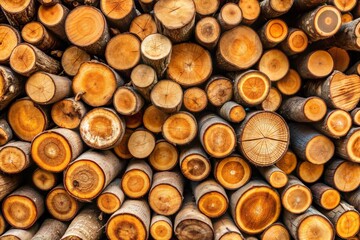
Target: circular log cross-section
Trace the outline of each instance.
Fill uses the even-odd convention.
[[[52,106],[51,113],[51,117],[55,124],[60,127],[70,129],[75,129],[79,127],[81,120],[85,115],[87,111],[85,106],[81,101],[77,101],[76,102],[74,98],[68,98],[60,101],[56,103]]]
[[[172,239],[173,232],[173,228],[172,224],[171,219],[165,216],[159,215],[153,215],[150,226],[150,233],[153,239]]]
[[[194,145],[196,146],[184,148],[181,152],[179,158],[179,162],[181,171],[184,176],[188,179],[192,181],[199,181],[203,180],[210,174],[211,170],[211,164],[206,154],[202,148],[198,145]]]
[[[212,72],[212,62],[211,57],[209,52],[200,46],[196,44],[192,43],[184,43],[173,46],[171,57],[167,72],[168,77],[181,85],[185,87],[199,85],[205,82],[210,76]]]
[[[149,35],[157,33],[157,27],[152,15],[148,14],[141,14],[133,19],[130,26],[129,31],[130,32],[136,35],[142,40],[143,40]]]
[[[57,128],[47,131],[43,132],[35,137],[32,142],[31,147],[31,154],[32,158],[37,165],[43,169],[52,172],[62,172],[68,165],[72,161],[76,158],[82,153],[83,149],[83,143],[80,136],[77,132],[68,129],[62,128]]]
[[[125,123],[122,117],[116,114],[114,110],[107,108],[95,108],[88,112],[82,120],[80,124],[80,132],[82,140],[89,146],[93,148],[103,150],[112,148],[119,144],[125,132]]]
[[[279,43],[281,42],[287,37],[288,33],[288,27],[286,23],[283,20],[279,19],[271,19],[273,20],[269,20],[259,31],[259,34],[264,48],[270,48],[274,47]]]
[[[285,240],[290,240],[291,238],[289,233],[286,227],[281,223],[277,222],[272,225],[265,230],[264,231],[261,235],[261,240],[276,240],[280,239]]]
[[[287,174],[280,169],[274,165],[270,165],[272,166],[258,168],[258,169],[260,173],[273,188],[281,188],[285,186],[288,182],[288,178]]]
[[[129,30],[129,27],[131,22],[137,15],[135,7],[135,3],[134,0],[100,0],[100,9],[107,19],[109,23],[111,23],[114,27],[118,28],[121,32],[125,32]]]
[[[262,54],[262,45],[259,37],[255,31],[248,27],[244,26],[239,26],[223,33],[218,44],[216,56],[218,67],[222,69],[231,71],[242,70],[246,69],[254,65],[260,58]]]
[[[162,131],[162,127],[165,121],[168,117],[168,116],[169,115],[162,111],[158,108],[153,105],[150,105],[145,111],[143,117],[143,123],[146,129],[147,129],[154,133],[159,133]]]
[[[342,48],[337,47],[333,47],[327,50],[330,54],[332,57],[334,61],[334,70],[339,70],[337,71],[345,72],[349,67],[350,62],[351,60],[350,56],[348,52]]]
[[[332,57],[331,56],[327,51],[321,50],[317,50],[309,53],[305,53],[298,57],[297,64],[296,64],[298,72],[301,76],[303,78],[312,79],[317,78],[321,78],[325,77],[330,74],[333,70],[334,66],[334,62]]]
[[[232,99],[233,95],[233,82],[229,79],[222,76],[214,76],[210,78],[205,87],[206,94],[208,99],[210,103],[216,107],[220,107],[224,104]]]
[[[230,202],[231,209],[231,213],[236,224],[242,232],[250,234],[256,234],[260,233],[272,224],[279,218],[281,209],[281,203],[280,198],[277,192],[264,182],[259,180],[253,180],[248,183],[232,194]]]
[[[130,159],[133,157],[129,151],[128,146],[128,142],[130,137],[133,132],[134,131],[126,127],[124,135],[122,139],[119,144],[114,147],[113,149],[116,155],[122,159]]]
[[[220,0],[194,0],[196,12],[200,17],[210,16],[215,14],[216,13],[218,9],[220,4]]]
[[[256,21],[260,15],[261,11],[260,5],[258,0],[239,0],[239,2],[238,3],[243,15],[242,23],[246,25],[250,25]]]
[[[335,142],[336,150],[337,155],[343,158],[353,162],[360,163],[360,128],[352,128],[345,137],[342,138],[334,141]]]
[[[116,111],[120,114],[124,116],[132,116],[138,113],[142,108],[144,104],[144,101],[140,94],[134,90],[132,87],[127,87],[123,86],[118,88],[114,94],[113,99],[113,105]]]
[[[70,12],[67,17],[65,23],[65,29],[66,35],[68,39],[72,44],[77,46],[83,49],[87,52],[91,54],[103,54],[105,49],[106,44],[110,38],[107,25],[106,20],[101,11],[91,6],[79,6]]]
[[[19,32],[14,28],[9,25],[4,24],[0,24],[0,63],[5,63],[9,61],[11,54],[12,50],[21,42],[21,38]]]
[[[135,90],[137,90],[146,100],[150,100],[150,94],[152,89],[155,85],[157,82],[157,76],[155,70],[151,67],[147,65],[143,64],[138,64],[132,71],[130,76],[131,82],[131,83]]]
[[[155,170],[160,171],[167,171],[173,169],[177,164],[179,155],[176,146],[162,139],[157,141],[155,147],[153,151],[150,155],[148,160],[150,164]]]
[[[20,173],[31,165],[30,156],[30,152],[31,144],[27,142],[18,141],[12,142],[11,142],[0,148],[0,171],[6,174],[13,174]]]
[[[234,90],[234,98],[236,102],[242,105],[251,107],[257,105],[261,103],[265,100],[269,93],[270,89],[270,85],[271,85],[269,77],[265,74],[259,71],[253,70],[249,70],[235,77],[233,86]]]
[[[57,174],[52,172],[47,171],[40,168],[38,168],[33,172],[32,177],[32,181],[35,187],[36,187],[42,191],[48,191],[52,189],[57,184],[58,178]]]
[[[252,171],[249,163],[242,158],[238,155],[232,155],[223,159],[220,159],[215,162],[214,171],[214,177],[225,189],[230,190],[234,190],[238,189],[244,185],[250,180]]]
[[[291,8],[294,2],[294,0],[265,0],[260,3],[262,17],[266,19],[273,18],[280,16],[288,12]]]
[[[58,220],[63,221],[69,221],[73,219],[76,215],[80,208],[80,203],[68,193],[62,185],[58,185],[49,192],[46,198],[46,207],[51,216]]]
[[[331,210],[338,206],[340,202],[341,198],[340,193],[336,190],[322,183],[317,183],[313,185],[312,184],[311,189],[313,196],[314,203],[326,210]]]
[[[360,183],[360,167],[358,163],[351,162],[349,161],[335,159],[327,167],[324,174],[324,183],[332,187],[333,187],[342,192],[350,192],[355,190],[359,187]]]
[[[206,107],[208,103],[208,99],[206,95],[206,92],[202,89],[197,87],[193,87],[186,90],[185,89],[183,100],[183,104],[186,109],[191,112],[199,112],[203,111]]]
[[[328,111],[325,117],[322,121],[316,123],[315,122],[313,126],[318,130],[324,134],[330,137],[335,138],[339,138],[345,136],[349,131],[352,125],[352,120],[351,115],[347,112],[343,110],[339,109],[336,109]]]
[[[47,31],[45,27],[41,24],[41,23],[33,21],[28,23],[23,27],[21,31],[21,35],[23,40],[44,51],[52,50],[53,49],[57,49],[60,45],[60,43],[57,38],[55,38],[53,34]]]
[[[209,50],[215,48],[217,44],[220,37],[221,31],[220,25],[219,24],[217,20],[213,17],[205,17],[197,22],[195,29],[195,38],[198,43]]]
[[[297,165],[296,173],[299,178],[302,181],[309,184],[314,183],[320,179],[324,171],[324,165],[322,164],[314,164],[308,161],[299,161],[299,162]]]
[[[174,114],[167,118],[164,123],[162,127],[162,133],[164,138],[168,141],[174,144],[178,145],[182,145],[190,143],[197,135],[197,123],[195,117],[190,113],[183,111]]]
[[[231,3],[226,3],[220,10],[218,15],[217,18],[221,26],[221,27],[224,31],[229,30],[239,25],[242,19],[242,13],[240,8],[237,4],[233,3],[229,2]]]
[[[136,158],[140,159],[147,158],[153,151],[155,147],[155,140],[156,142],[154,135],[150,132],[144,129],[138,129],[132,133],[128,140],[128,144],[127,144],[130,154]]]
[[[308,46],[308,38],[305,32],[300,29],[296,28],[290,28],[288,34],[286,38],[280,45],[282,51],[287,54],[286,55],[290,56],[301,53],[302,52],[306,50]]]
[[[276,81],[276,86],[279,91],[284,95],[286,96],[290,96],[296,94],[300,89],[302,85],[302,81],[300,76],[295,69],[290,69],[287,74],[283,78],[278,81]]]
[[[242,121],[245,118],[246,114],[244,107],[232,101],[228,101],[220,108],[219,112],[220,116],[227,120],[228,121],[234,123],[238,123]]]
[[[271,49],[264,53],[261,58],[259,62],[258,67],[259,71],[260,71],[267,75],[271,81],[277,81],[283,78],[288,73],[290,64],[288,59],[286,55],[281,51],[277,49]]]
[[[19,27],[31,21],[36,14],[36,6],[35,8],[36,1],[32,0],[24,0],[16,1],[8,0],[4,0],[1,4],[1,9],[3,13],[6,17],[7,21],[11,25],[15,27]]]
[[[65,30],[65,21],[69,11],[65,6],[59,3],[54,4],[56,5],[50,6],[45,6],[41,5],[38,10],[38,20],[48,29],[55,33],[57,37],[61,38],[63,40],[67,40],[67,38]]]
[[[297,165],[297,158],[295,154],[290,150],[288,150],[285,154],[276,164],[276,166],[286,173],[288,175],[294,171]]]
[[[87,62],[91,60],[91,58],[89,54],[83,50],[75,46],[71,46],[65,50],[62,56],[61,60],[61,64],[66,74],[70,76],[74,76],[77,74],[82,63]]]
[[[257,111],[247,115],[245,119],[239,127],[237,132],[239,137],[238,142],[240,151],[249,161],[258,166],[269,166],[274,164],[282,158],[286,152],[288,148],[290,140],[290,134],[289,129],[284,119],[279,115],[277,113],[264,111]]]
[[[171,113],[178,112],[180,109],[182,104],[183,96],[183,91],[180,85],[177,83],[173,81],[169,80],[161,80],[154,86],[151,92],[150,97],[151,101],[154,106],[158,108],[162,111],[166,113]]]
[[[103,212],[107,214],[112,214],[118,210],[124,202],[125,196],[123,192],[120,187],[120,179],[116,179],[105,188],[105,190],[101,193],[97,199],[97,205],[99,209]]]
[[[274,112],[278,110],[281,105],[282,101],[282,96],[280,92],[276,88],[272,87],[271,87],[268,95],[259,107],[261,109],[267,111],[272,111]],[[325,106],[326,108],[326,105]]]

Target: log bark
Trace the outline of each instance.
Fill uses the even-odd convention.
[[[13,70],[21,75],[28,77],[34,73],[40,71],[44,71],[49,73],[56,74],[60,71],[61,68],[59,62],[55,60],[37,48],[27,43],[21,43],[14,48],[10,57],[10,65]]]
[[[314,203],[321,207],[322,208],[327,210],[331,210],[335,208],[339,205],[341,198],[340,193],[336,190],[335,189],[330,187],[323,183],[317,183],[313,185],[312,184],[311,189]]]
[[[220,10],[218,16],[217,14],[217,19],[220,25],[222,30],[225,31],[229,30],[239,25],[242,20],[242,13],[240,8],[237,4],[229,2],[229,3],[224,4]]]
[[[55,187],[58,181],[59,176],[55,173],[44,170],[40,168],[38,168],[33,172],[32,177],[32,182],[36,188],[42,191],[48,191]]]
[[[69,46],[64,52],[61,59],[61,65],[64,70],[65,73],[70,76],[74,76],[77,74],[82,63],[90,61],[91,59],[90,55],[88,53],[81,49],[76,46]]]
[[[15,141],[7,144],[0,148],[0,169],[3,173],[8,174],[15,174],[19,173],[23,171],[31,165],[30,154],[30,150],[31,144],[27,142],[19,141]]]
[[[117,115],[115,111],[109,108],[94,108],[85,115],[81,121],[79,129],[82,140],[89,146],[96,149],[105,150],[112,148],[118,145],[121,141],[124,135],[126,126],[123,117]]]
[[[360,19],[358,18],[348,23],[343,24],[333,39],[334,41],[335,39],[335,45],[342,48],[346,50],[349,50],[360,51],[360,35],[359,31],[360,27]]]
[[[222,105],[219,111],[219,115],[226,120],[233,123],[238,123],[245,119],[246,113],[244,107],[243,107],[235,102],[231,101],[229,101]]]
[[[258,168],[258,169],[260,173],[273,188],[280,188],[285,187],[285,186],[288,182],[288,177],[286,173],[281,170],[281,169],[274,165],[268,167],[264,167]]]
[[[155,147],[155,144],[156,140],[154,135],[149,131],[145,129],[139,128],[132,133],[128,141],[128,149],[131,155],[135,157],[135,158],[142,159],[149,157],[149,156],[153,151]],[[141,146],[141,148],[138,147]]]
[[[11,176],[3,174],[0,174],[0,199],[1,201],[8,195],[18,188],[22,182],[22,176],[20,175],[13,175]]]
[[[302,0],[298,1],[294,1],[294,9],[295,9],[299,11],[307,11],[313,9],[326,3],[328,1],[326,0]]]
[[[135,90],[140,93],[142,97],[148,101],[150,101],[150,94],[152,89],[158,81],[157,75],[154,69],[151,67],[147,65],[143,64],[138,64],[132,71],[130,76],[132,85]]]
[[[351,128],[347,135],[340,139],[338,139],[334,141],[336,148],[336,154],[342,158],[353,162],[358,163],[360,162],[360,151],[359,146],[360,128],[356,127],[358,128]]]
[[[163,139],[159,139],[156,143],[155,147],[153,151],[150,155],[148,159],[151,166],[157,171],[168,171],[173,169],[178,163],[178,159],[179,155],[176,146]]]
[[[2,110],[8,106],[12,100],[13,100],[21,94],[23,93],[24,86],[23,85],[23,81],[22,77],[21,77],[9,68],[4,66],[0,66],[0,110]],[[0,32],[1,30],[1,25],[0,27]],[[1,44],[0,44],[1,47],[3,45]]]
[[[159,215],[154,214],[151,219],[150,228],[150,233],[152,238],[155,239],[172,239],[173,233],[173,227],[171,219],[165,216]]]
[[[45,211],[44,202],[43,196],[33,188],[29,186],[23,186],[13,192],[8,196],[4,200],[2,204],[2,211],[6,220],[9,224],[15,228],[23,229],[27,229],[33,226]],[[18,211],[14,211],[15,208]]]
[[[54,5],[49,7],[41,6],[39,7],[38,12],[38,19],[44,26],[50,30],[59,38],[63,40],[67,40],[67,36],[65,30],[65,18],[66,20],[68,13],[69,15],[69,9],[63,5],[59,3],[57,3]]]
[[[66,98],[53,104],[51,110],[51,117],[55,124],[60,127],[62,128],[73,129],[77,129],[79,126],[81,121],[84,117],[87,111],[87,109],[84,104],[80,101],[76,101],[75,98]]]
[[[265,0],[261,2],[260,3],[262,17],[266,18],[264,19],[269,19],[278,17],[288,12],[292,6],[294,2],[294,0],[279,1],[280,0]]]
[[[289,149],[288,149],[284,156],[275,164],[276,166],[287,174],[289,175],[290,174],[294,171],[297,165],[297,158],[294,152]]]
[[[231,193],[230,208],[232,216],[237,226],[242,232],[253,235],[260,233],[276,221],[280,215],[281,207],[281,202],[280,197],[277,192],[264,182],[259,180],[252,180],[232,194]],[[255,202],[254,199],[258,199]]]
[[[299,161],[297,165],[296,172],[297,177],[300,179],[305,183],[309,184],[314,183],[320,179],[323,174],[324,170],[324,164],[315,164],[308,161]]]
[[[94,199],[106,188],[125,166],[124,161],[119,160],[116,155],[109,151],[98,152],[90,150],[82,154],[68,166],[64,173],[64,186],[71,196],[81,201],[88,202]]]
[[[184,147],[181,151],[179,157],[179,163],[182,174],[188,179],[192,181],[201,181],[208,177],[211,171],[211,164],[205,152],[202,147],[198,144],[194,144],[193,146]]]
[[[355,190],[359,187],[360,181],[360,166],[356,163],[343,160],[339,159],[335,159],[328,165],[325,171],[324,176],[324,183],[342,192],[350,192]]]
[[[281,42],[283,42],[288,35],[289,30],[287,25],[286,22],[280,19],[272,19],[268,21],[257,31],[261,40],[263,47],[267,49],[269,48],[273,48],[274,47]]]
[[[208,102],[208,99],[205,90],[202,89],[198,87],[192,87],[185,90],[183,98],[183,106],[189,111],[194,113],[203,111],[207,106]]]
[[[255,111],[248,114],[236,131],[238,138],[238,148],[243,156],[252,163],[258,166],[269,166],[274,164],[280,160],[284,155],[289,147],[290,137],[289,129],[284,119],[279,115],[277,113],[264,111]],[[268,147],[264,149],[259,146],[260,142],[267,145]],[[270,132],[268,126],[273,126]]]
[[[38,22],[33,21],[28,23],[22,28],[21,33],[22,38],[24,41],[29,43],[41,50],[43,51],[47,51],[57,49],[59,48],[61,43],[60,42],[52,33],[47,31],[45,27],[39,22]]]
[[[124,235],[130,239],[148,239],[149,235],[149,229],[151,217],[150,209],[147,203],[143,200],[126,200],[121,208],[112,215],[108,221],[106,227],[106,234],[109,239],[121,239]]]
[[[146,128],[152,132],[155,133],[160,133],[163,125],[165,121],[168,117],[169,115],[166,113],[162,111],[157,107],[153,105],[149,105],[144,112],[143,119],[143,123],[145,127]]]
[[[130,32],[136,35],[143,41],[149,35],[157,33],[157,27],[154,18],[149,14],[141,14],[133,19],[131,22],[130,26],[129,31]],[[138,2],[141,3],[141,1]]]
[[[359,211],[360,207],[360,190],[358,189],[356,190],[351,192],[345,193],[343,195],[346,201],[350,204],[355,207],[355,209]]]
[[[144,105],[144,100],[140,94],[136,92],[134,88],[125,86],[123,86],[118,88],[115,92],[113,96],[113,105],[116,111],[120,114],[126,116],[131,116],[136,114],[141,110]]]
[[[0,146],[2,146],[9,142],[13,137],[13,132],[10,126],[6,120],[4,119],[0,119]]]
[[[277,89],[283,94],[281,95],[290,96],[295,95],[300,89],[302,85],[302,80],[300,76],[297,71],[293,69],[289,69],[288,73],[283,78],[278,81],[275,82]]]
[[[176,172],[163,171],[165,172],[159,172],[154,174],[151,188],[149,192],[148,199],[149,204],[151,209],[156,213],[161,215],[168,216],[175,214],[180,208],[182,204],[183,199],[184,185],[183,178],[181,174]]]
[[[120,187],[121,179],[117,178],[116,178],[109,184],[99,196],[97,199],[97,205],[100,210],[106,214],[112,214],[118,210],[122,205],[124,203],[125,197],[124,193]]]
[[[294,123],[290,123],[289,126],[291,137],[292,135],[291,141],[291,145],[292,149],[299,159],[306,160],[314,164],[323,164],[329,161],[333,156],[335,151],[335,147],[333,143],[330,139],[316,131],[312,129],[308,126],[304,124]]]
[[[46,240],[50,239],[55,240],[60,240],[63,235],[68,227],[68,224],[62,222],[57,220],[51,219],[46,219],[42,224],[39,229],[36,233],[32,238],[32,240]]]
[[[21,42],[21,37],[19,31],[15,28],[9,25],[5,24],[0,24],[0,62],[1,64],[8,63],[11,55],[12,50]]]
[[[160,33],[170,38],[171,41],[175,43],[182,42],[189,40],[194,28],[195,24],[195,14],[196,14],[194,1],[189,0],[185,0],[181,1],[175,0],[158,0],[154,7],[154,16],[157,26],[159,33]]]
[[[325,116],[322,120],[312,125],[319,131],[329,137],[335,138],[339,138],[345,136],[349,131],[352,125],[352,120],[351,115],[347,112],[343,110],[339,109],[334,109],[336,110],[328,110]]]
[[[122,32],[124,32],[128,31],[132,20],[137,16],[137,14],[135,6],[135,1],[131,0],[120,1],[120,0],[115,1],[105,0],[100,0],[100,8],[107,20],[110,24],[118,29]]]
[[[14,240],[12,239],[19,240],[31,240],[36,233],[40,225],[36,224],[34,226],[28,229],[24,229],[12,228],[5,232],[1,237],[2,239],[7,240]]]
[[[213,17],[208,16],[210,17],[205,17],[198,21],[195,28],[195,38],[197,42],[198,43],[209,50],[211,50],[215,48],[217,44],[220,37],[221,31],[220,25],[218,21]],[[198,1],[196,2],[200,2],[202,1]],[[218,2],[217,0],[215,1]]]
[[[177,145],[182,145],[189,144],[193,140],[194,140],[197,135],[198,129],[198,125],[194,116],[190,113],[183,111],[174,114],[167,118],[164,123],[162,127],[162,134],[165,139],[170,142]]]
[[[344,24],[350,22],[354,20],[353,14],[350,12],[344,12],[346,13],[342,13],[341,20],[342,18],[342,24]]]
[[[152,184],[153,172],[151,168],[144,160],[132,159],[127,166],[125,173],[123,175],[121,183],[121,187],[125,195],[130,198],[140,198],[146,195],[150,189]]]
[[[19,27],[29,22],[33,19],[36,14],[35,0],[25,1],[16,1],[16,2],[8,0],[6,0],[1,4],[1,8],[9,24],[15,27]]]
[[[160,110],[166,113],[171,113],[178,112],[180,109],[182,104],[183,96],[183,91],[180,85],[177,83],[173,81],[169,80],[162,80],[157,83],[156,84],[151,91],[150,95],[151,103]]]
[[[235,224],[230,216],[231,215],[226,214],[217,220],[213,223],[214,231],[214,239],[217,240],[241,240],[245,239],[244,237]]]
[[[208,80],[204,90],[205,90],[208,99],[211,104],[216,107],[220,107],[224,104],[232,99],[234,94],[233,85],[232,81],[229,79],[220,75],[217,75],[213,76]]]

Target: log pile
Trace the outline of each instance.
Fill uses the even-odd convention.
[[[0,0],[0,239],[41,240],[98,240],[102,239],[163,240],[254,240],[360,239],[360,1],[353,0],[111,0]]]

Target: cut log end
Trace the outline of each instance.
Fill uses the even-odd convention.
[[[75,46],[70,46],[72,47],[67,48],[64,52],[61,59],[61,64],[63,68],[67,75],[74,76],[77,74],[80,67],[82,63],[86,62],[91,60],[91,59],[90,55],[83,50]]]
[[[17,228],[24,229],[31,227],[35,222],[39,216],[38,215],[36,207],[33,201],[29,198],[25,196],[18,196],[15,195],[8,197],[4,200],[3,205],[3,213],[6,220],[9,224]],[[18,211],[14,211],[15,208]]]
[[[192,112],[200,112],[205,109],[208,103],[208,99],[206,95],[206,92],[202,89],[197,87],[193,87],[188,89],[184,92],[183,102],[184,106],[187,110],[188,110]]]
[[[194,181],[199,181],[203,180],[210,174],[211,168],[211,164],[209,160],[203,151],[198,149],[198,148],[193,149],[189,148],[191,149],[184,149],[180,155],[180,168],[183,175],[188,179]]]
[[[166,218],[167,219],[162,219],[165,217],[161,216],[161,219],[159,215],[156,215],[153,218],[152,223],[150,227],[150,233],[153,239],[171,239],[172,237],[173,232],[172,225],[170,219]],[[156,219],[157,216],[160,218]],[[155,221],[154,223],[154,219],[155,217]]]
[[[0,24],[0,63],[4,63],[9,61],[11,54],[12,50],[20,43],[20,35],[18,31],[14,28],[8,25],[2,24]]]
[[[308,183],[314,183],[320,179],[324,171],[324,165],[322,164],[313,164],[313,163],[307,161],[299,162],[299,163],[297,167],[297,174],[298,176],[303,182]]]
[[[69,194],[64,188],[65,187],[59,186],[61,187],[56,187],[49,192],[46,198],[46,206],[49,212],[54,218],[59,220],[62,221],[69,221],[73,219],[77,213],[80,207],[78,202],[71,196]]]
[[[300,76],[295,69],[290,69],[288,73],[285,76],[285,77],[276,82],[276,86],[278,89],[283,95],[290,96],[295,94],[300,90],[302,81]]]
[[[30,163],[29,160],[28,152],[24,151],[24,150],[28,148],[23,149],[18,146],[10,144],[11,145],[4,146],[0,151],[0,169],[3,173],[10,174],[14,174],[22,172],[24,169],[28,167]],[[27,144],[23,143],[24,145]]]
[[[317,135],[319,136],[316,136],[308,142],[305,152],[306,158],[308,161],[314,164],[323,164],[327,162],[334,154],[335,150],[335,147],[332,141],[328,138],[322,135]]]
[[[304,219],[300,224],[298,229],[297,234],[298,239],[307,239],[315,237],[316,238],[327,239],[329,240],[334,238],[334,232],[332,224],[330,223],[328,219],[321,215],[313,215]]]
[[[221,33],[221,29],[219,24],[215,18],[211,17],[206,17],[202,19],[196,24],[195,33],[195,37],[197,42],[201,45],[205,47],[210,50],[214,48],[216,45],[220,37]]]
[[[289,211],[293,213],[298,214],[302,213],[307,210],[310,206],[312,202],[312,198],[311,191],[304,185],[299,184],[295,184],[289,187],[284,187],[287,189],[283,192],[282,197],[282,206]]]
[[[15,71],[20,74],[26,74],[31,71],[34,67],[36,63],[36,54],[35,52],[29,45],[25,44],[21,44],[14,48],[14,49],[11,54],[10,59],[10,64],[11,68]]]
[[[265,230],[261,235],[261,240],[275,240],[280,238],[284,240],[290,240],[291,238],[289,233],[287,229],[283,224],[279,223],[275,223]]]
[[[329,210],[333,209],[339,205],[341,198],[339,192],[334,189],[328,189],[330,190],[326,190],[321,196],[320,201],[321,206],[325,209]]]
[[[34,171],[32,176],[32,180],[35,186],[39,189],[43,191],[48,191],[53,188],[56,184],[58,179],[57,180],[57,175],[51,172],[50,172],[39,168]]]
[[[185,112],[179,112],[167,118],[163,125],[162,130],[164,138],[166,139],[170,142],[175,144],[182,145],[190,143],[196,136],[197,132],[197,124],[196,120],[192,114]]]
[[[311,121],[315,122],[320,120],[325,116],[326,112],[327,109],[326,104],[322,99],[317,97],[312,97],[314,98],[308,98],[305,104],[304,105],[304,113],[305,117]]]
[[[286,174],[290,174],[291,173],[295,170],[297,163],[297,158],[295,154],[290,150],[288,150],[285,154],[276,164],[276,166],[286,173]]]
[[[143,196],[149,191],[150,187],[151,181],[149,177],[144,171],[136,169],[130,171],[125,173],[122,180],[121,185],[124,192],[128,197],[135,198],[139,198]]]
[[[143,123],[145,127],[146,128],[152,132],[155,133],[160,133],[163,125],[165,121],[168,117],[168,114],[162,111],[153,105],[150,105],[145,111],[143,117]]]
[[[260,108],[266,111],[277,111],[280,106],[282,102],[282,97],[281,93],[275,88],[273,86],[270,90],[268,95],[262,103]],[[325,107],[326,109],[326,106]]]
[[[178,162],[178,152],[175,146],[164,140],[161,140],[157,142],[153,151],[150,155],[149,158],[149,162],[153,168],[159,171],[166,171],[170,170],[174,168]]]
[[[240,24],[240,23],[242,19],[242,13],[240,8],[237,4],[233,3],[229,2],[231,3],[226,3],[221,9],[218,16],[218,19],[221,26],[224,30],[228,30],[233,28]]]
[[[201,16],[210,16],[215,14],[219,7],[220,3],[220,1],[218,0],[208,0],[204,1],[200,0],[194,0],[195,5],[196,13]]]
[[[335,225],[335,227],[337,235],[344,239],[353,237],[359,232],[360,226],[360,217],[359,213],[355,210],[348,210],[341,214],[341,215],[338,219]]]
[[[260,59],[258,69],[269,77],[271,81],[277,81],[283,78],[288,73],[290,64],[288,59],[286,55],[281,51],[276,49],[272,49],[264,53]]]
[[[58,102],[53,105],[51,111],[51,115],[52,119],[57,126],[69,129],[75,129],[79,127],[81,120],[84,116],[87,110],[86,110],[85,106],[81,101],[77,101],[76,102],[74,98],[68,98]]]
[[[134,131],[129,138],[128,143],[128,149],[131,155],[138,159],[146,158],[152,153],[155,147],[155,138],[153,134],[146,130],[140,129],[135,131]],[[141,146],[141,148],[138,147]]]
[[[130,26],[129,31],[130,32],[136,35],[142,40],[143,40],[148,36],[157,32],[157,27],[155,22],[153,18],[150,14],[142,14],[137,17],[133,19]]]
[[[250,25],[256,21],[260,15],[261,11],[259,1],[255,0],[240,0],[238,3],[240,8],[242,12],[243,18],[242,22],[245,24]]]
[[[150,98],[153,105],[163,111],[167,113],[171,113],[179,111],[182,103],[183,97],[183,92],[181,86],[177,83],[173,81],[169,80],[160,80],[154,87],[151,92]]]
[[[348,52],[345,50],[341,48],[337,47],[333,47],[327,50],[330,54],[332,57],[334,61],[334,70],[339,70],[337,71],[345,72],[348,68],[351,60]]]
[[[121,204],[121,201],[115,194],[111,193],[102,193],[97,199],[97,205],[99,209],[103,212],[107,214],[111,214],[113,213],[120,208]]]

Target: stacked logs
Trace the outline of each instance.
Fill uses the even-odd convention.
[[[181,240],[296,239],[360,239],[360,75],[360,2],[355,0],[239,0],[235,1],[209,0],[41,0],[2,0],[0,14],[0,197],[2,207],[0,218],[0,239],[43,240],[151,239],[167,240],[176,238]]]

